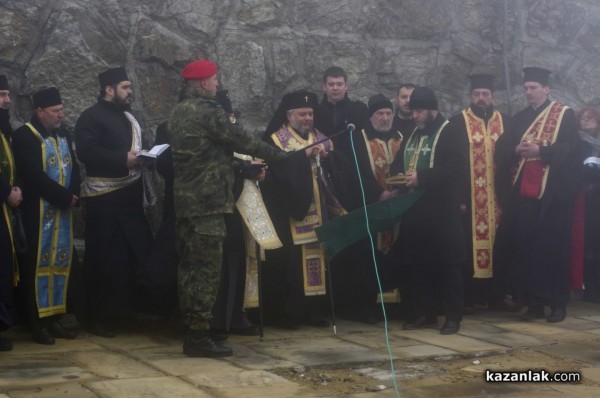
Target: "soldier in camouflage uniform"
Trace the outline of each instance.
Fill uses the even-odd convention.
[[[193,357],[221,357],[233,355],[231,348],[216,345],[209,336],[209,323],[219,284],[223,255],[223,245],[226,234],[224,214],[233,213],[234,199],[232,191],[234,179],[234,151],[262,158],[269,162],[275,162],[286,157],[285,153],[259,140],[228,121],[223,109],[215,97],[218,85],[216,64],[204,60],[190,63],[184,69],[182,73],[186,86],[182,92],[181,101],[172,113],[168,126],[172,141],[175,181],[174,188],[178,253],[180,257],[178,282],[180,306],[187,330],[183,348],[185,355]]]

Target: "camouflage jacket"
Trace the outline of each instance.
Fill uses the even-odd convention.
[[[284,153],[243,130],[240,126],[232,124],[225,114],[223,109],[214,96],[206,91],[192,88],[186,88],[182,100],[175,108],[168,122],[168,128],[171,139],[175,179],[174,186],[175,210],[178,218],[213,215],[233,212],[234,200],[232,191],[234,180],[234,151],[262,158],[269,164],[287,157]]]

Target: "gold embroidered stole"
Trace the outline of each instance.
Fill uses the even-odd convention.
[[[264,249],[275,249],[282,246],[265,206],[259,189],[254,181],[244,179],[242,192],[236,203],[236,206],[244,222],[244,233],[246,252],[246,280],[244,294],[244,308],[256,308],[259,306],[258,286],[258,269],[257,248],[257,243],[260,247],[261,254],[264,254]],[[252,160],[251,156],[234,153],[234,156],[243,160]]]
[[[303,220],[299,221],[290,217],[289,222],[293,240],[295,245],[301,245],[305,295],[321,295],[326,294],[325,265],[325,254],[313,228],[322,225],[323,219],[321,201],[325,198],[321,198],[319,191],[316,160],[312,158],[311,163],[313,199],[306,216]],[[286,152],[301,150],[305,147],[326,137],[317,131],[311,131],[306,139],[302,138],[291,126],[287,125],[272,134],[271,138],[278,147]],[[327,141],[322,144],[329,150],[333,148],[331,141]]]
[[[559,127],[565,112],[570,108],[565,105],[552,101],[536,118],[524,133],[521,139],[520,143],[533,142],[541,146],[548,146],[554,144],[557,138]],[[538,157],[529,159],[521,158],[518,165],[513,174],[513,185],[517,182],[518,178],[521,173],[526,161],[538,161],[542,160]],[[540,189],[537,198],[541,199],[544,193],[550,168],[550,164],[543,164],[543,175]]]
[[[497,202],[494,187],[494,162],[493,158],[496,142],[504,130],[503,121],[499,112],[495,111],[487,123],[473,113],[472,109],[468,108],[462,112],[465,122],[469,143],[470,168],[471,214],[472,250],[474,273],[474,278],[491,278],[493,272],[492,253],[496,230],[500,212]]]
[[[0,132],[0,171],[4,176],[12,188],[14,183],[15,175],[15,167],[10,145],[1,131]],[[19,272],[14,243],[13,229],[12,210],[6,201],[1,204],[2,212],[2,217],[4,217],[8,233],[13,256],[12,272],[13,286],[17,285],[19,281]]]
[[[392,188],[385,182],[389,175],[389,169],[402,142],[403,136],[399,131],[394,132],[394,136],[386,142],[378,138],[370,139],[363,128],[362,133],[367,151],[372,172],[380,187],[387,189]],[[384,254],[388,252],[391,247],[398,236],[399,229],[397,224],[393,230],[383,231],[377,234],[377,248],[383,252]]]

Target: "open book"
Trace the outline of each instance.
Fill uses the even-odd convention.
[[[160,145],[156,145],[152,148],[149,150],[144,150],[140,151],[137,155],[139,157],[156,158],[164,152],[169,146],[169,144],[162,144]]]

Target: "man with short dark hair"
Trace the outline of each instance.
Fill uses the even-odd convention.
[[[571,233],[571,211],[578,188],[577,174],[580,170],[581,159],[578,149],[578,127],[573,109],[549,99],[550,88],[549,83],[550,70],[538,67],[527,67],[523,69],[524,75],[524,92],[529,105],[512,117],[510,127],[497,141],[495,154],[497,194],[502,208],[502,217],[497,231],[494,249],[494,278],[501,290],[512,289],[521,303],[528,306],[527,312],[520,318],[524,321],[545,317],[544,306],[549,305],[552,311],[547,318],[547,322],[561,322],[566,317],[566,304],[570,298],[569,283],[569,245]]]
[[[467,134],[469,142],[468,154],[469,158],[469,168],[461,208],[464,215],[464,226],[469,259],[465,268],[465,302],[467,309],[477,304],[486,305],[491,297],[492,253],[496,230],[500,215],[494,187],[494,163],[493,159],[496,142],[505,130],[505,121],[502,115],[494,109],[493,76],[488,74],[472,74],[470,78],[471,103],[467,108],[449,119],[450,127]]]
[[[395,130],[399,130],[403,135],[408,136],[414,128],[414,122],[412,116],[412,112],[409,105],[410,96],[416,86],[411,83],[401,84],[398,89],[397,94],[395,99],[396,105],[392,128]]]
[[[411,303],[417,318],[405,323],[404,329],[417,329],[425,327],[434,327],[437,323],[436,313],[438,305],[436,298],[439,292],[446,320],[440,331],[444,335],[458,332],[462,318],[463,303],[462,270],[466,255],[461,216],[459,207],[467,162],[468,142],[464,133],[448,128],[448,123],[439,112],[437,99],[432,89],[418,86],[411,94],[409,106],[412,110],[416,128],[409,136],[390,168],[390,175],[404,173],[406,189],[423,191],[422,197],[405,213],[401,223],[401,238],[396,242],[401,246],[399,263],[408,268]]]
[[[144,197],[143,164],[137,154],[142,148],[142,132],[139,124],[131,112],[133,97],[132,84],[124,68],[116,66],[99,74],[100,95],[96,104],[87,109],[80,115],[75,127],[76,147],[79,160],[86,166],[86,178],[82,185],[82,195],[85,199],[86,210],[85,227],[85,251],[84,274],[86,284],[88,332],[105,337],[114,337],[111,323],[115,318],[131,315],[137,303],[138,289],[136,274],[144,262],[152,242],[152,234],[144,212],[143,203],[151,200]]]
[[[15,319],[13,299],[12,297],[13,287],[18,281],[18,269],[14,243],[13,216],[13,209],[19,206],[22,201],[22,195],[21,188],[16,185],[16,174],[11,144],[13,131],[10,122],[9,106],[11,102],[8,81],[5,75],[0,75],[0,330],[5,330],[13,324]],[[8,351],[12,349],[12,340],[0,337],[0,351]]]
[[[368,121],[367,108],[363,102],[351,100],[347,92],[349,88],[347,73],[341,67],[333,66],[324,71],[321,88],[324,92],[323,98],[319,104],[315,117],[315,128],[327,136],[330,136],[347,128],[348,124],[354,124],[356,127],[355,131],[360,131]],[[332,139],[335,150],[344,153],[349,159],[353,159],[352,151],[349,138],[349,134],[343,134]]]
[[[69,285],[77,282],[72,280],[73,270],[77,263],[73,247],[72,208],[77,205],[80,186],[79,167],[73,152],[69,135],[61,125],[64,114],[61,96],[56,86],[38,91],[33,94],[34,114],[29,121],[14,132],[13,147],[18,174],[23,184],[23,202],[22,206],[28,249],[20,268],[21,280],[27,299],[27,316],[33,325],[33,338],[36,343],[50,345],[55,343],[55,338],[76,338],[76,332],[66,329],[60,324],[58,316],[67,312],[67,294]]]

